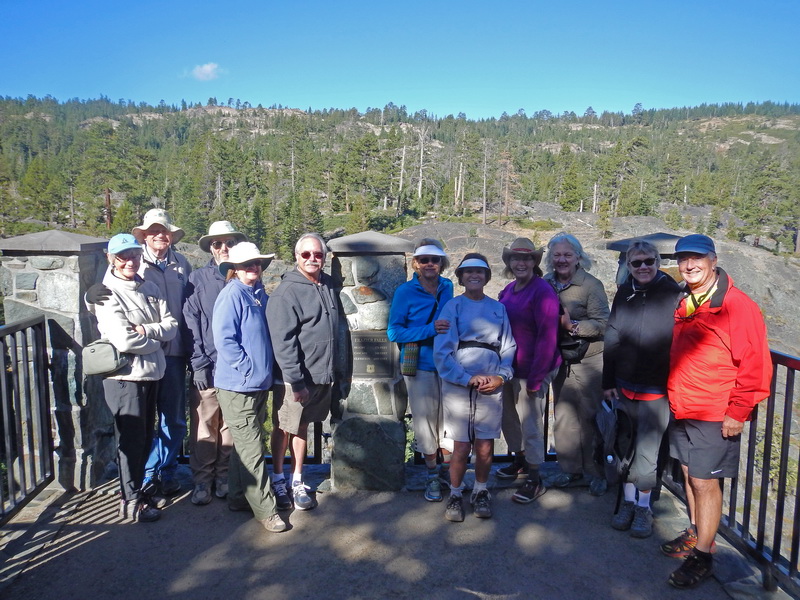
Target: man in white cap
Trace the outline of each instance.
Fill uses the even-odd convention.
[[[186,350],[194,380],[189,392],[190,410],[190,463],[194,484],[191,502],[199,506],[208,504],[212,498],[212,489],[217,498],[225,498],[228,491],[228,466],[233,443],[231,434],[221,412],[214,383],[214,374],[217,355],[212,332],[212,317],[215,302],[226,281],[218,266],[229,259],[229,249],[248,238],[242,233],[237,231],[229,221],[216,221],[210,225],[207,235],[201,237],[198,243],[202,250],[212,255],[207,265],[190,273],[183,313],[187,329]]]
[[[158,425],[151,452],[147,462],[143,489],[158,498],[158,491],[166,497],[180,492],[180,484],[176,477],[177,459],[186,431],[185,411],[186,407],[186,358],[183,340],[179,336],[164,344],[166,370],[159,389],[157,404]],[[142,225],[132,228],[132,234],[143,247],[143,253],[139,275],[157,286],[165,298],[170,311],[183,329],[183,307],[191,268],[186,258],[171,247],[184,237],[184,231],[172,223],[166,211],[155,207],[145,214]],[[160,497],[156,502],[162,506],[166,503]]]

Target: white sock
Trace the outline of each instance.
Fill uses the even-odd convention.
[[[293,473],[292,478],[292,486],[293,486],[299,483],[302,483],[302,474],[297,474]]]
[[[451,496],[455,496],[460,497],[462,496],[463,484],[457,487],[455,487],[452,483],[450,486]]]
[[[634,484],[627,481],[624,485],[624,500],[627,502],[636,502],[636,489]]]
[[[473,495],[477,495],[479,492],[487,489],[487,482],[479,482],[476,480],[474,485],[473,488]]]
[[[650,501],[651,491],[645,492],[639,491],[638,506],[650,508]]]

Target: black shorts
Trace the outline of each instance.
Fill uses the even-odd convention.
[[[688,419],[673,419],[669,425],[670,454],[683,465],[688,466],[689,475],[697,479],[716,479],[737,477],[741,442],[741,435],[727,438],[722,437],[722,422],[703,421]]]

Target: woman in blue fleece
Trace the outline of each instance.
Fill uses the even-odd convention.
[[[268,532],[280,532],[288,528],[277,512],[264,457],[263,424],[265,420],[265,406],[267,391],[272,386],[274,357],[265,314],[268,298],[261,281],[262,273],[275,254],[261,255],[254,243],[241,242],[229,250],[229,259],[219,265],[219,269],[226,277],[227,282],[215,302],[212,320],[212,330],[217,353],[215,379],[220,407],[231,432],[234,444],[230,460],[228,502],[231,510],[246,510],[248,504],[257,519]]]
[[[416,449],[423,454],[428,471],[428,476],[424,496],[427,501],[436,502],[443,500],[437,470],[437,453],[441,447],[444,462],[443,469],[449,468],[449,458],[452,451],[452,440],[445,440],[443,433],[443,420],[441,394],[441,383],[433,361],[433,345],[435,336],[448,330],[449,322],[438,317],[443,307],[453,296],[453,283],[440,274],[450,265],[439,240],[423,239],[418,243],[413,255],[412,264],[414,271],[413,278],[396,289],[391,306],[387,333],[389,340],[404,345],[411,342],[417,343],[419,347],[417,370],[415,375],[404,375],[413,422]]]

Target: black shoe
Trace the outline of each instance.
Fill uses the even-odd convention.
[[[529,467],[524,458],[517,455],[512,463],[504,467],[500,468],[496,471],[496,477],[503,480],[510,480],[515,479],[521,475],[527,476],[529,473]]]
[[[713,561],[711,557],[703,557],[696,552],[689,554],[681,566],[671,574],[668,581],[672,586],[683,589],[694,587],[710,576],[713,570]]]

